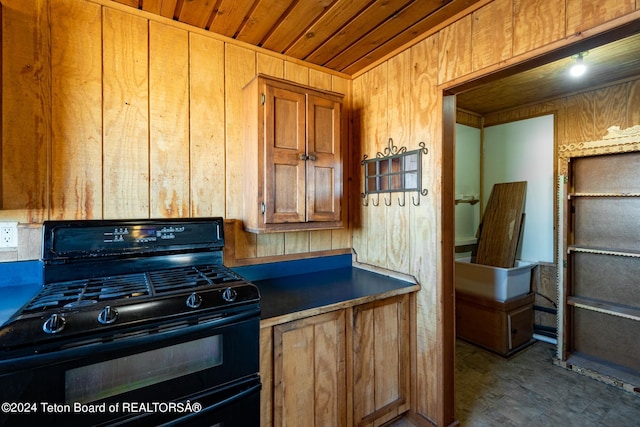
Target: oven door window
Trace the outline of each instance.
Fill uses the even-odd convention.
[[[65,374],[65,399],[67,403],[79,402],[88,403],[114,396],[214,367],[222,365],[223,361],[222,335],[216,335],[165,347],[67,370]]]

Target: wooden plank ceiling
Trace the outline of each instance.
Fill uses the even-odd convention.
[[[582,77],[576,78],[569,75],[569,70],[575,61],[574,55],[581,53],[583,49],[576,49],[562,58],[544,65],[513,74],[486,84],[477,85],[471,89],[457,94],[457,107],[482,115],[519,107],[527,104],[553,100],[566,95],[640,77],[640,33],[638,33],[603,45],[585,50],[583,61],[588,70]]]
[[[422,34],[427,33],[452,17],[480,0],[112,0],[120,3],[166,17],[298,59],[303,60],[341,72],[352,75],[375,63]]]

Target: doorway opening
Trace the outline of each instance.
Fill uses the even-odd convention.
[[[579,97],[588,92],[639,79],[640,65],[632,56],[639,58],[639,52],[628,52],[640,44],[638,40],[639,23],[635,22],[574,44],[495,73],[448,89],[445,93],[443,101],[443,186],[442,203],[443,245],[443,278],[444,294],[454,293],[455,269],[454,265],[456,246],[455,237],[456,223],[455,218],[456,198],[472,198],[475,194],[459,194],[455,186],[456,178],[456,125],[458,117],[474,113],[481,123],[480,129],[516,121],[514,117],[527,119],[551,114],[554,118],[555,141],[589,141],[584,132],[597,132],[593,139],[605,135],[601,129],[596,129],[597,112],[591,111],[587,113],[593,115],[594,126],[588,131],[576,125],[580,118],[568,117],[565,110],[558,115],[557,107],[560,103],[552,101],[573,96]],[[560,92],[540,98],[534,98],[543,88],[553,84],[541,82],[545,67],[559,69],[565,67],[575,53],[590,51],[590,59],[595,61],[597,49],[606,46],[603,50],[612,56],[619,47],[619,58],[618,71],[605,71],[601,68],[590,76],[583,85],[574,87],[558,85]],[[554,193],[553,198],[553,257],[548,266],[558,268],[558,243],[555,238],[557,215],[557,199],[555,183],[557,151],[554,147],[553,160]],[[455,308],[452,303],[451,312],[446,313],[445,318],[453,322],[455,318]],[[452,356],[455,352],[455,338],[451,340],[450,346]],[[546,321],[555,322],[554,316],[548,313]],[[529,81],[525,80],[537,74],[539,78]],[[489,194],[480,194],[478,200],[486,198]],[[498,112],[507,113],[497,120]],[[549,278],[555,287],[555,276]],[[498,108],[491,112],[482,108]],[[529,113],[522,116],[522,111],[529,109]],[[609,64],[616,68],[610,56]],[[518,77],[523,78],[519,84]]]

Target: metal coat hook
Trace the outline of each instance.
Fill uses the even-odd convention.
[[[369,195],[365,193],[361,193],[362,202],[362,206],[367,207],[369,204]]]
[[[420,204],[420,195],[425,196],[428,194],[428,190],[427,189],[423,189],[423,190],[419,192],[417,200],[417,204],[414,197],[412,195],[412,204],[415,206],[419,206]]]
[[[377,203],[373,201],[372,202],[373,205],[377,207],[378,205],[379,207],[379,196],[381,195],[377,194]]]
[[[398,204],[400,207],[404,207],[406,204],[406,193],[404,192],[402,192],[403,198],[402,196],[402,202],[398,196]]]
[[[391,206],[392,199],[390,197],[388,203],[387,200],[386,196],[382,199],[384,199],[384,204],[387,206]]]

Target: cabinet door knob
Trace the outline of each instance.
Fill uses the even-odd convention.
[[[305,154],[303,153],[299,155],[299,159],[302,160],[307,160],[309,157]]]
[[[307,156],[308,159],[312,161],[315,161],[316,160],[316,156],[312,154],[312,155]]]

